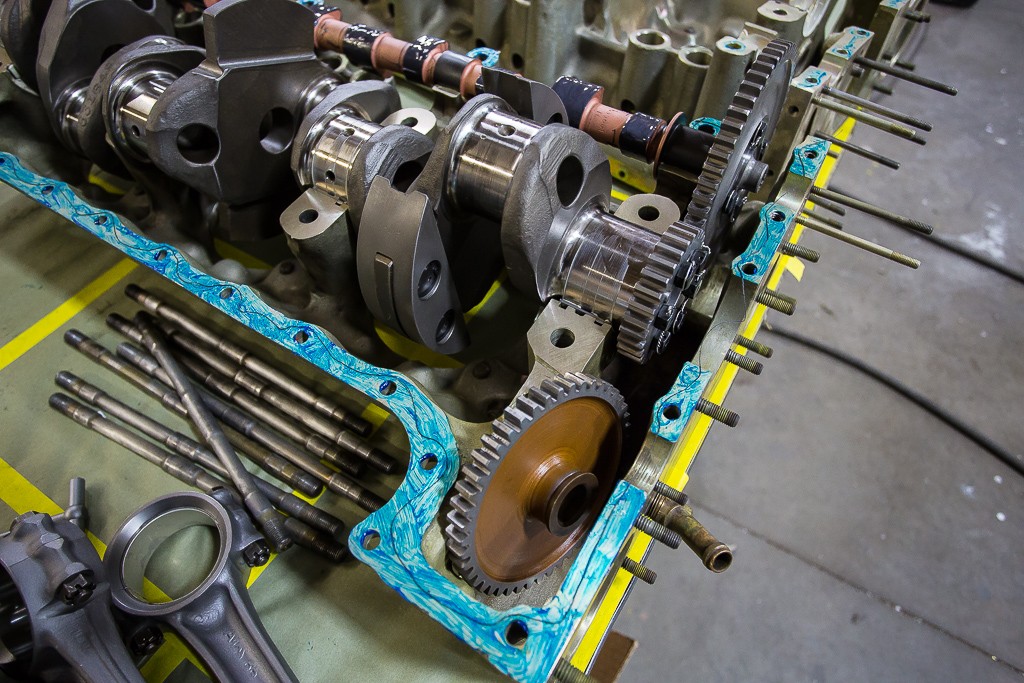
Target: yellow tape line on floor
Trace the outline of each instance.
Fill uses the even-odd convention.
[[[130,273],[138,266],[135,262],[127,258],[122,260],[88,284],[73,296],[9,342],[0,349],[0,370],[5,368],[23,355],[45,338],[65,324]]]

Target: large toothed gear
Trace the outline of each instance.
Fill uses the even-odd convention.
[[[748,193],[759,188],[768,170],[760,161],[779,120],[793,73],[796,51],[792,43],[784,40],[772,40],[759,54],[748,70],[722,121],[721,129],[709,151],[683,221],[693,229],[703,229],[709,244],[715,243],[727,226],[734,221]]]
[[[616,482],[621,458],[622,434],[626,419],[626,405],[622,396],[612,384],[580,373],[571,373],[545,380],[522,395],[493,424],[492,429],[464,465],[450,501],[449,524],[445,530],[449,556],[456,571],[475,589],[488,595],[505,595],[527,589],[553,570],[580,545],[603,508]]]
[[[704,243],[704,231],[677,221],[670,226],[661,237],[633,289],[631,298],[621,321],[616,342],[618,352],[640,364],[646,363],[655,352],[661,352],[680,323],[688,301],[684,293],[697,283],[703,271],[707,250]]]

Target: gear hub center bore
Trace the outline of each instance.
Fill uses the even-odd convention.
[[[492,594],[513,592],[527,587],[547,573],[582,542],[606,502],[616,482],[621,457],[625,402],[610,384],[584,375],[572,374],[543,382],[509,407],[467,465],[452,502],[455,512],[448,530],[449,548],[464,577],[480,590]]]

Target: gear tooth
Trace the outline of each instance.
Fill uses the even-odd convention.
[[[455,488],[462,498],[468,502],[481,492],[480,488],[476,483],[466,479],[459,479],[456,483]],[[453,505],[457,504],[460,499],[457,495],[456,497],[452,499]]]
[[[492,432],[485,437],[482,441],[486,446],[498,452],[509,443],[509,441],[519,429],[521,424],[514,420],[495,421],[492,425]]]

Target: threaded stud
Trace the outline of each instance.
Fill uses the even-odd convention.
[[[760,375],[763,370],[763,364],[751,358],[739,354],[731,350],[727,350],[725,357],[726,361],[741,368],[742,369],[755,375]]]
[[[677,549],[682,544],[682,537],[677,533],[669,529],[652,518],[645,515],[640,515],[634,523],[634,527],[659,542],[673,549]]]
[[[674,488],[669,486],[663,482],[659,481],[654,484],[653,492],[662,496],[680,505],[686,505],[688,502],[688,496],[684,493]]]
[[[796,304],[795,299],[783,294],[766,289],[762,289],[756,296],[756,301],[763,305],[786,315],[791,315],[795,312]]]
[[[739,421],[739,414],[713,403],[705,399],[701,398],[696,403],[695,408],[697,411],[707,416],[730,427],[736,427]]]
[[[820,258],[819,252],[803,246],[789,242],[783,242],[780,246],[779,251],[785,255],[799,258],[812,263],[817,263]]]
[[[364,491],[359,494],[357,502],[361,508],[369,512],[375,512],[385,505],[385,501],[375,494],[369,491]]]
[[[735,344],[745,349],[753,352],[766,358],[771,358],[773,354],[773,349],[766,345],[741,335],[737,335],[734,339]]]
[[[382,472],[389,474],[393,473],[398,470],[398,462],[390,456],[372,447],[367,455],[366,460],[371,466]]]
[[[920,266],[921,262],[917,259],[898,252],[893,251],[889,256],[889,259],[900,264],[911,268],[916,269]]]
[[[640,580],[650,585],[654,584],[657,578],[657,574],[649,568],[627,557],[623,561],[621,566],[626,571],[630,573]]]

